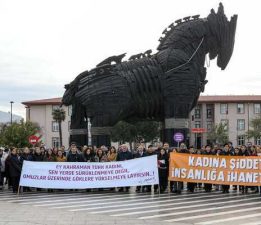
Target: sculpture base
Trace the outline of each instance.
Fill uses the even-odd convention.
[[[110,137],[112,127],[91,127],[92,141],[92,145],[98,147],[102,146],[103,145],[107,146],[111,146],[111,142]]]
[[[110,136],[108,135],[92,135],[92,145],[98,147],[98,148],[102,146],[103,145],[107,146],[107,147],[111,146]]]
[[[70,143],[74,142],[78,145],[76,146],[81,146],[88,145],[88,133],[87,129],[71,129],[70,132]]]
[[[182,142],[189,146],[189,131],[188,124],[189,119],[187,118],[169,118],[165,119],[164,127],[162,131],[162,142],[168,142],[170,147],[178,147]],[[184,136],[184,140],[180,142],[175,141],[174,138],[174,134],[176,133],[182,133]]]

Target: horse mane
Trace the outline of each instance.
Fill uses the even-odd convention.
[[[200,18],[200,15],[195,15],[193,16],[189,16],[182,18],[184,19],[179,19],[169,25],[162,33],[162,35],[159,40],[160,43],[157,49],[160,50],[164,47],[163,46],[169,38],[173,32],[177,30],[182,26],[187,25],[193,22],[200,20],[202,20],[202,18]]]

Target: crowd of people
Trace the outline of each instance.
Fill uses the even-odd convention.
[[[172,181],[168,182],[169,166],[169,157],[171,152],[177,152],[187,154],[220,155],[247,156],[256,156],[261,154],[260,146],[247,146],[243,145],[238,147],[233,147],[232,143],[228,143],[221,147],[217,145],[212,146],[208,145],[204,146],[200,149],[196,149],[192,146],[187,147],[184,142],[177,148],[170,148],[169,144],[165,143],[161,146],[156,147],[150,144],[146,149],[144,144],[140,144],[135,150],[134,152],[131,152],[125,144],[119,146],[119,148],[102,146],[99,148],[94,148],[91,146],[87,146],[77,147],[76,143],[71,143],[70,148],[66,150],[64,146],[60,148],[51,148],[47,149],[43,146],[32,148],[26,147],[22,149],[14,148],[0,148],[0,166],[1,170],[0,177],[0,189],[4,189],[5,185],[8,188],[12,188],[14,193],[18,192],[20,176],[24,160],[40,162],[42,161],[49,162],[103,162],[122,161],[154,155],[156,154],[158,159],[159,181],[159,185],[149,186],[136,186],[136,192],[149,192],[153,191],[162,193],[168,190],[173,193],[180,194],[184,188],[184,183],[182,182]],[[218,185],[195,183],[190,182],[186,184],[187,191],[192,192],[197,188],[199,189],[203,188],[207,193],[215,190],[222,190],[223,193],[228,193],[230,189],[230,185]],[[237,186],[233,186],[233,190],[239,190],[243,193],[247,193],[250,189],[254,192],[258,192],[258,187]],[[116,189],[120,192],[124,191],[129,191],[129,187]],[[31,191],[29,187],[24,187],[22,191]],[[116,190],[114,187],[109,190]],[[42,190],[38,188],[36,191]]]

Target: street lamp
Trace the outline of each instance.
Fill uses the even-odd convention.
[[[12,104],[15,102],[11,101],[10,100],[11,108],[11,126],[12,124],[12,118],[13,120],[12,115]]]

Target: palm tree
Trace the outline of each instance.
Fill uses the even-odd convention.
[[[54,120],[57,122],[58,122],[59,130],[60,146],[62,146],[62,133],[61,124],[63,120],[64,122],[65,118],[65,111],[61,108],[56,108],[58,109],[54,109],[52,113],[53,119]]]

